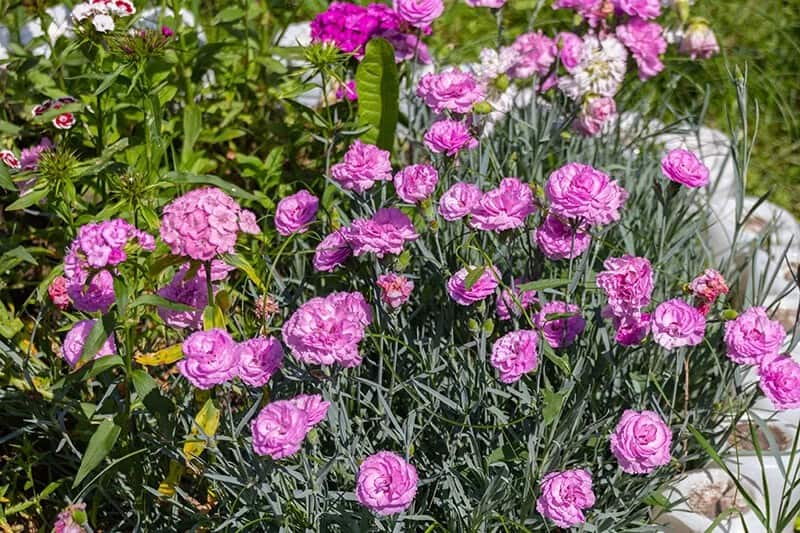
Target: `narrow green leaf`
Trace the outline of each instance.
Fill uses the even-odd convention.
[[[172,183],[181,184],[205,184],[214,185],[218,187],[228,194],[241,199],[256,201],[257,199],[254,195],[216,176],[210,175],[202,175],[178,172],[169,172],[164,176],[164,180]]]
[[[556,418],[561,411],[566,394],[563,392],[556,393],[546,388],[543,391],[543,403],[542,412],[544,423],[549,426]]]
[[[131,308],[146,305],[161,307],[176,311],[192,311],[196,309],[188,305],[170,301],[163,297],[153,294],[145,294],[136,298],[130,305]]]
[[[37,203],[48,195],[49,191],[49,187],[40,188],[35,188],[19,198],[10,205],[6,207],[6,211],[10,211],[21,210]]]
[[[189,105],[184,109],[183,118],[183,143],[181,155],[181,164],[183,169],[190,161],[194,145],[200,134],[202,126],[202,114],[199,107],[195,105]]]
[[[264,283],[258,275],[254,267],[240,254],[228,254],[223,258],[226,263],[244,272],[253,283],[261,290],[266,290]]]
[[[516,287],[520,292],[540,290],[559,287],[569,285],[570,280],[566,279],[545,279],[525,283]]]
[[[371,127],[360,136],[364,142],[376,145],[383,149],[391,151],[393,147],[396,127],[399,114],[399,78],[394,56],[394,49],[385,39],[374,38],[367,44],[364,57],[356,70],[356,85],[358,93],[358,122]]]
[[[468,274],[465,278],[464,285],[467,290],[470,290],[485,272],[486,268],[485,266],[481,266],[471,270],[468,269]]]
[[[111,418],[104,420],[99,426],[91,438],[82,459],[80,466],[73,483],[72,488],[77,487],[86,476],[100,464],[113,448],[121,432],[121,427],[116,424]]]
[[[117,78],[122,72],[125,68],[127,64],[122,64],[114,71],[106,76],[105,77],[102,82],[94,92],[94,96],[97,96],[101,94],[112,85]]]
[[[241,8],[237,6],[228,6],[220,11],[215,17],[212,22],[212,25],[216,25],[222,23],[229,23],[240,19],[245,16],[245,11]]]
[[[543,350],[545,357],[557,366],[564,374],[569,375],[571,374],[571,368],[569,362],[567,358],[557,354],[546,342],[542,343]]]

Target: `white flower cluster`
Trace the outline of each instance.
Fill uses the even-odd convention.
[[[627,51],[624,45],[613,36],[609,35],[602,38],[592,35],[588,35],[584,38],[580,58],[580,62],[569,76],[561,77],[558,82],[558,86],[564,93],[575,101],[579,101],[587,94],[594,94],[602,96],[613,97],[619,90],[624,79],[626,71]]]
[[[114,30],[115,26],[114,17],[126,17],[135,14],[136,10],[132,2],[128,0],[91,0],[88,2],[84,2],[77,4],[73,7],[72,14],[73,19],[78,23],[90,18],[95,30],[101,33],[106,33]]]

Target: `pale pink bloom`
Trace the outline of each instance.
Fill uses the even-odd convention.
[[[553,301],[545,304],[534,317],[534,322],[540,330],[545,341],[553,348],[562,348],[571,345],[579,334],[583,332],[586,326],[586,322],[581,315],[581,309],[576,305],[560,301]],[[553,315],[568,315],[570,316],[549,318]]]
[[[577,163],[569,163],[550,174],[545,186],[545,192],[550,204],[550,209],[554,214],[566,218],[582,220],[591,225],[606,224],[619,220],[620,216],[619,211],[628,197],[628,193],[606,174],[590,166]]]
[[[440,198],[439,203],[438,212],[445,220],[452,221],[462,218],[471,212],[472,208],[478,203],[482,195],[481,191],[476,185],[462,182],[458,182],[451,186]]]
[[[504,6],[507,0],[465,0],[466,4],[471,7],[486,7],[496,9],[498,9]]]
[[[698,58],[707,59],[719,53],[720,49],[715,34],[705,21],[698,20],[691,23],[688,27],[681,40],[679,51],[681,54],[688,55],[693,60]]]
[[[196,387],[202,389],[209,389],[217,385],[231,380],[237,374],[239,361],[239,351],[236,344],[228,333],[222,329],[216,328],[205,331],[199,331],[192,334],[182,342],[182,351],[185,357],[178,362],[177,366],[181,373],[185,377]]]
[[[425,164],[414,164],[406,167],[395,174],[393,182],[397,195],[404,201],[410,203],[417,203],[429,197],[435,189],[439,178],[438,173],[433,166]]]
[[[470,225],[474,228],[489,231],[499,232],[524,226],[526,218],[535,211],[533,193],[529,185],[516,178],[510,177],[503,179],[498,187],[483,194],[481,198],[471,211]]]
[[[558,217],[551,214],[547,216],[539,227],[534,231],[534,239],[537,246],[545,256],[552,260],[571,259],[579,256],[588,249],[591,242],[591,237],[585,226],[580,226],[574,229],[562,221]]]
[[[619,316],[612,315],[613,323],[616,330],[615,339],[620,345],[627,346],[634,346],[640,344],[650,332],[651,318],[651,313],[643,313],[635,312],[630,314]]]
[[[256,454],[270,456],[274,461],[293,455],[299,451],[309,430],[308,416],[305,411],[287,399],[268,403],[252,421],[250,425],[253,438],[253,449]]]
[[[61,348],[61,355],[68,364],[72,367],[76,366],[80,360],[86,341],[90,333],[97,321],[96,319],[78,321],[67,334]],[[117,349],[113,334],[108,336],[104,342],[95,354],[89,354],[88,359],[96,359],[116,353]]]
[[[661,14],[661,0],[612,0],[615,8],[620,11],[632,17],[638,17],[644,19],[653,19],[657,17]]]
[[[397,308],[407,302],[414,287],[414,282],[405,276],[394,273],[380,275],[375,283],[381,288],[381,299],[392,308]]]
[[[390,153],[373,145],[356,140],[350,147],[344,157],[343,162],[331,166],[331,178],[338,183],[345,189],[361,193],[373,187],[377,181],[389,181],[393,178],[390,160]]]
[[[53,304],[59,309],[64,310],[68,308],[70,304],[70,299],[67,290],[67,279],[63,276],[58,276],[52,280],[52,281],[48,287],[48,294]]]
[[[434,123],[424,135],[424,142],[427,148],[434,153],[443,153],[452,157],[458,154],[463,149],[471,150],[478,146],[478,142],[472,135],[468,127],[463,122],[450,119],[443,119]]]
[[[639,18],[633,18],[627,23],[617,27],[616,34],[620,40],[631,52],[637,64],[640,80],[644,81],[654,76],[663,70],[664,66],[660,59],[660,55],[666,52],[667,43],[663,36],[663,29],[658,23],[645,21]]]
[[[254,387],[260,387],[266,384],[281,366],[284,354],[283,349],[279,341],[273,337],[256,337],[238,344],[237,349],[239,353],[236,375],[247,384]]]
[[[760,386],[765,395],[770,399],[777,410],[800,409],[800,364],[791,357],[786,355],[769,355],[762,359],[759,370]]]
[[[324,400],[320,394],[303,394],[288,400],[294,405],[306,413],[307,419],[307,429],[309,430],[315,425],[325,419],[328,409],[330,406],[330,402]]]
[[[741,314],[735,320],[726,322],[724,338],[726,344],[728,357],[735,362],[741,364],[758,364],[766,357],[778,355],[787,334],[778,320],[770,320],[764,307],[751,307]]]
[[[542,77],[547,75],[555,61],[558,50],[555,41],[540,32],[520,34],[511,47],[518,53],[518,60],[510,72],[512,78],[527,78],[535,75]]]
[[[538,356],[537,352],[538,336],[535,330],[520,330],[511,332],[496,340],[493,346],[490,361],[491,365],[498,370],[500,381],[507,384],[516,382],[525,374],[533,371],[537,368]]]
[[[661,160],[661,169],[663,174],[672,181],[683,185],[690,188],[696,188],[706,186],[709,182],[710,171],[706,166],[693,152],[683,149],[673,149]]]
[[[657,306],[651,318],[651,328],[653,339],[656,343],[669,350],[685,346],[694,346],[702,343],[705,332],[706,321],[704,316],[696,309],[687,303],[679,299],[672,299]]]
[[[342,230],[337,230],[328,235],[320,242],[315,251],[313,262],[315,270],[320,271],[331,271],[340,266],[352,255],[352,250],[346,239]]]
[[[614,7],[610,0],[555,0],[553,4],[553,9],[573,9],[585,19],[590,26],[594,28],[596,26],[613,12]]]
[[[403,20],[412,26],[418,28],[426,28],[443,13],[444,6],[442,0],[394,0],[394,9]]]
[[[570,72],[577,67],[580,63],[583,51],[583,39],[579,36],[570,32],[561,32],[556,36],[555,41],[558,51],[558,57],[562,65]]]
[[[639,412],[631,410],[625,410],[610,438],[611,451],[617,459],[621,469],[628,474],[651,474],[657,467],[667,465],[671,459],[672,431],[657,413],[647,410]]]
[[[399,513],[407,509],[411,504],[417,492],[418,475],[415,467],[393,452],[381,451],[368,457],[361,463],[356,478],[356,497],[360,504],[380,515],[385,516]]]
[[[486,96],[483,87],[471,73],[462,71],[458,67],[439,73],[428,73],[421,78],[417,86],[416,93],[437,115],[447,111],[464,114],[471,112],[474,104],[483,100]]]
[[[279,234],[286,236],[296,233],[303,233],[307,231],[309,226],[315,219],[319,203],[318,198],[304,189],[294,194],[281,199],[277,205],[275,217],[275,225]]]
[[[605,270],[597,274],[596,283],[606,293],[610,309],[613,315],[620,317],[634,313],[649,304],[653,289],[654,282],[651,264],[648,259],[625,254],[618,258],[611,257],[604,261]]]
[[[614,99],[610,97],[594,96],[590,96],[585,99],[580,112],[574,123],[577,130],[587,136],[595,136],[602,132],[603,128],[617,117],[616,105]]]
[[[457,303],[464,306],[468,306],[485,299],[495,292],[498,285],[498,281],[501,277],[499,271],[493,266],[484,269],[477,281],[468,288],[465,282],[467,277],[475,267],[469,269],[463,268],[451,276],[447,283],[447,291],[451,298]]]
[[[543,516],[554,522],[558,527],[565,528],[576,526],[585,522],[584,510],[592,507],[595,503],[595,496],[592,489],[592,476],[586,469],[574,469],[565,471],[548,473],[542,479],[540,485],[540,495],[536,503],[536,509]]]
[[[360,256],[366,253],[374,253],[380,258],[387,254],[402,254],[405,242],[416,240],[419,236],[416,232],[410,218],[397,208],[380,208],[371,219],[360,219],[353,221],[350,226],[342,230],[346,240],[352,249],[355,256]]]

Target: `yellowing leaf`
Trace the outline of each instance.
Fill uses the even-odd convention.
[[[210,305],[205,307],[203,314],[203,320],[204,330],[208,330],[216,328],[225,328],[225,319],[221,309],[215,305]]]
[[[135,356],[135,360],[140,364],[146,366],[154,366],[171,364],[183,358],[182,348],[182,344],[176,344],[152,353],[146,354],[142,354]]]
[[[215,435],[219,425],[220,416],[220,412],[214,404],[212,399],[208,399],[195,418],[191,433],[184,444],[184,452],[188,463],[191,459],[200,455],[206,447],[209,439]]]
[[[166,497],[171,497],[176,493],[175,486],[179,484],[180,480],[185,468],[182,464],[172,459],[169,464],[169,470],[167,475],[163,481],[159,484],[158,491],[161,494]]]

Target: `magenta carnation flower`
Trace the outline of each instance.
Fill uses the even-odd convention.
[[[597,274],[596,283],[607,294],[609,307],[614,315],[622,316],[637,312],[642,308],[649,304],[653,289],[653,275],[651,265],[648,259],[641,257],[635,257],[626,254],[618,258],[609,258],[604,261],[605,270]]]
[[[510,177],[503,179],[498,187],[483,194],[481,198],[471,211],[470,226],[482,230],[499,232],[505,230],[518,228],[524,225],[526,218],[535,211],[533,193],[528,184],[522,182],[517,178]]]
[[[185,255],[200,261],[207,261],[221,254],[233,252],[239,231],[255,235],[260,233],[254,214],[241,208],[233,199],[218,188],[206,187],[193,190],[176,199],[163,209],[160,230],[162,240],[167,244],[174,255]]]
[[[691,188],[703,187],[709,183],[709,170],[699,159],[693,152],[682,149],[673,149],[662,160],[661,165],[662,173],[671,180],[675,182]]]
[[[689,288],[695,298],[697,308],[705,315],[707,315],[711,307],[718,297],[729,292],[729,289],[725,280],[721,273],[713,269],[706,269],[703,274],[697,277],[689,284]]]
[[[627,346],[634,346],[640,344],[650,332],[651,318],[651,313],[639,313],[637,312],[626,315],[618,316],[612,316],[613,320],[613,324],[616,330],[615,339],[620,345]]]
[[[385,516],[399,513],[407,509],[411,504],[417,492],[418,475],[415,467],[393,452],[381,451],[366,458],[360,465],[356,479],[356,497],[360,504],[380,515]]]
[[[406,167],[394,175],[394,180],[393,180],[396,193],[403,201],[410,203],[417,203],[429,197],[435,189],[439,178],[437,170],[432,165],[422,164],[415,164]]]
[[[344,157],[343,162],[331,166],[331,177],[345,189],[361,193],[373,187],[377,181],[389,181],[393,178],[390,160],[390,153],[373,145],[356,140],[350,147]]]
[[[450,119],[443,119],[434,123],[424,135],[424,142],[427,148],[434,153],[444,153],[451,157],[456,155],[460,151],[464,149],[473,149],[478,146],[478,142],[471,134],[468,127],[462,122]]]
[[[584,101],[580,113],[576,119],[574,124],[578,131],[587,136],[594,136],[599,134],[607,124],[611,122],[617,115],[615,102],[612,97],[604,96],[589,96]]]
[[[498,281],[501,277],[499,271],[493,266],[484,269],[477,281],[469,288],[466,287],[465,281],[467,277],[472,269],[463,268],[450,277],[447,283],[447,291],[451,298],[457,303],[464,306],[469,306],[488,297],[494,292],[498,285]]]
[[[330,402],[324,400],[320,394],[315,394],[307,395],[299,395],[289,400],[294,406],[300,409],[306,414],[307,422],[307,430],[309,430],[315,425],[322,421],[326,417]]]
[[[159,306],[157,311],[159,315],[166,324],[174,328],[180,328],[201,329],[203,324],[202,315],[205,308],[208,304],[208,291],[205,268],[200,268],[192,278],[186,279],[189,268],[187,263],[177,271],[170,283],[157,291],[158,295],[172,302],[189,306],[192,310],[176,310]],[[212,282],[218,282],[224,280],[233,268],[218,260],[212,260],[211,277]]]
[[[398,32],[400,24],[400,17],[387,6],[379,4],[373,4],[367,7],[347,2],[332,2],[326,11],[319,13],[312,21],[310,26],[312,42],[328,42],[332,43],[343,52],[353,54],[357,57],[363,56],[366,43],[374,36]]]
[[[537,247],[551,260],[571,259],[577,257],[587,250],[591,242],[591,237],[584,226],[574,230],[554,215],[548,215],[539,227],[535,230],[534,237]]]
[[[545,475],[540,484],[540,494],[536,504],[537,511],[543,516],[553,521],[558,527],[569,528],[585,522],[584,510],[592,507],[595,503],[595,496],[592,489],[592,476],[586,469],[574,469],[560,472],[552,472]]]
[[[472,73],[463,71],[456,67],[440,73],[428,73],[421,78],[417,86],[416,93],[435,113],[440,114],[448,111],[464,114],[471,112],[474,104],[483,100],[486,96],[484,89]]]
[[[570,32],[560,32],[555,39],[558,50],[558,57],[561,64],[565,67],[568,72],[572,72],[580,64],[583,52],[583,39],[579,36]]]
[[[314,268],[318,271],[331,271],[340,266],[352,255],[352,249],[348,243],[342,230],[337,230],[328,235],[320,242],[315,251],[313,262]]]
[[[661,14],[661,0],[612,0],[615,8],[620,11],[632,17],[638,17],[642,19],[653,19],[657,17]]]
[[[789,356],[783,355],[770,355],[763,358],[759,367],[760,387],[766,396],[770,399],[777,410],[800,409],[800,364]]]
[[[475,185],[467,183],[459,182],[453,185],[443,194],[439,200],[438,212],[445,220],[452,221],[462,218],[471,212],[473,208],[480,200],[482,193],[480,189]]]
[[[534,330],[520,330],[511,332],[496,340],[493,346],[490,361],[491,365],[498,370],[500,381],[508,384],[516,382],[525,374],[535,370],[538,362],[537,352],[538,336]]]
[[[724,338],[726,344],[728,357],[735,362],[741,364],[759,364],[762,359],[779,354],[786,335],[785,331],[779,321],[769,319],[764,307],[751,307],[732,321],[726,322]]]
[[[544,338],[549,345],[554,348],[562,348],[571,345],[577,337],[585,328],[586,322],[581,315],[579,306],[561,301],[553,301],[545,304],[534,317],[534,322],[541,331]],[[548,315],[562,315],[569,314],[570,316],[559,318],[548,318]]]
[[[655,309],[651,321],[651,328],[653,339],[656,343],[669,350],[684,346],[694,346],[700,344],[704,338],[706,321],[702,313],[687,303],[679,299],[673,299],[662,303]]]
[[[610,438],[611,451],[617,459],[621,469],[628,474],[651,474],[657,467],[667,465],[671,459],[670,449],[672,440],[672,432],[657,413],[647,410],[639,412],[631,410],[625,410]]]
[[[236,344],[228,333],[222,329],[216,328],[206,331],[199,331],[190,335],[182,344],[183,359],[177,362],[177,366],[181,373],[185,377],[196,387],[202,389],[208,389],[230,380],[237,374],[239,362],[239,351]]]
[[[545,191],[550,204],[551,211],[556,215],[566,218],[580,219],[590,224],[606,224],[619,220],[620,216],[619,211],[629,194],[606,174],[590,166],[577,163],[570,163],[552,172],[545,185]]]
[[[555,41],[540,31],[519,35],[511,46],[518,54],[518,60],[509,73],[512,78],[526,78],[536,75],[540,77],[546,76],[555,61],[558,50]]]
[[[394,8],[401,19],[416,28],[426,28],[443,13],[444,7],[442,0],[394,0]]]
[[[499,319],[504,321],[511,319],[512,314],[517,317],[521,315],[523,310],[528,308],[533,303],[537,301],[536,292],[535,290],[520,291],[519,286],[523,284],[521,279],[516,279],[513,290],[503,289],[497,301],[496,309],[496,313]]]
[[[663,29],[658,23],[645,21],[639,18],[634,18],[625,24],[618,26],[616,30],[616,35],[619,39],[631,52],[637,64],[640,80],[644,81],[656,75],[663,70],[664,66],[659,56],[667,50],[667,43],[663,36]]]
[[[279,400],[267,404],[252,421],[250,426],[253,438],[253,448],[256,454],[270,456],[274,461],[293,455],[299,451],[310,427],[307,413],[290,400]]]
[[[307,231],[309,225],[314,221],[317,211],[319,203],[318,198],[310,193],[306,190],[302,190],[294,194],[281,199],[277,205],[275,217],[275,225],[279,234],[286,236],[296,233],[302,233]]]
[[[98,271],[95,275],[87,274],[88,278],[79,277],[67,278],[67,291],[69,296],[72,300],[76,309],[86,312],[97,312],[106,313],[114,302],[116,298],[113,285],[113,275],[106,269]]]
[[[407,302],[414,287],[414,282],[409,279],[405,276],[394,273],[380,275],[375,283],[381,288],[381,300],[392,308],[397,308]]]
[[[720,49],[715,34],[705,21],[699,20],[694,22],[690,23],[680,42],[679,53],[690,56],[692,60],[709,58],[719,53]]]
[[[68,364],[72,367],[76,366],[79,361],[87,339],[92,329],[97,321],[96,319],[78,321],[67,334],[62,345],[61,351],[61,355]],[[96,359],[116,353],[116,346],[114,338],[112,333],[105,341],[99,349],[91,358]]]
[[[310,364],[331,365],[337,363],[345,367],[357,366],[362,360],[358,345],[365,335],[365,328],[372,322],[372,310],[359,292],[336,292],[324,297],[313,298],[300,306],[284,325],[282,331],[284,342],[298,360]]]
[[[238,353],[238,366],[236,373],[241,380],[253,387],[260,387],[268,382],[281,366],[284,354],[283,349],[279,341],[273,337],[257,337],[241,343],[237,347]]]
[[[381,258],[387,254],[400,254],[403,250],[405,242],[416,240],[418,236],[410,219],[399,208],[380,208],[371,219],[362,219],[356,220],[348,227],[343,230],[344,237],[352,249],[355,256],[360,256],[366,253],[374,253]]]

